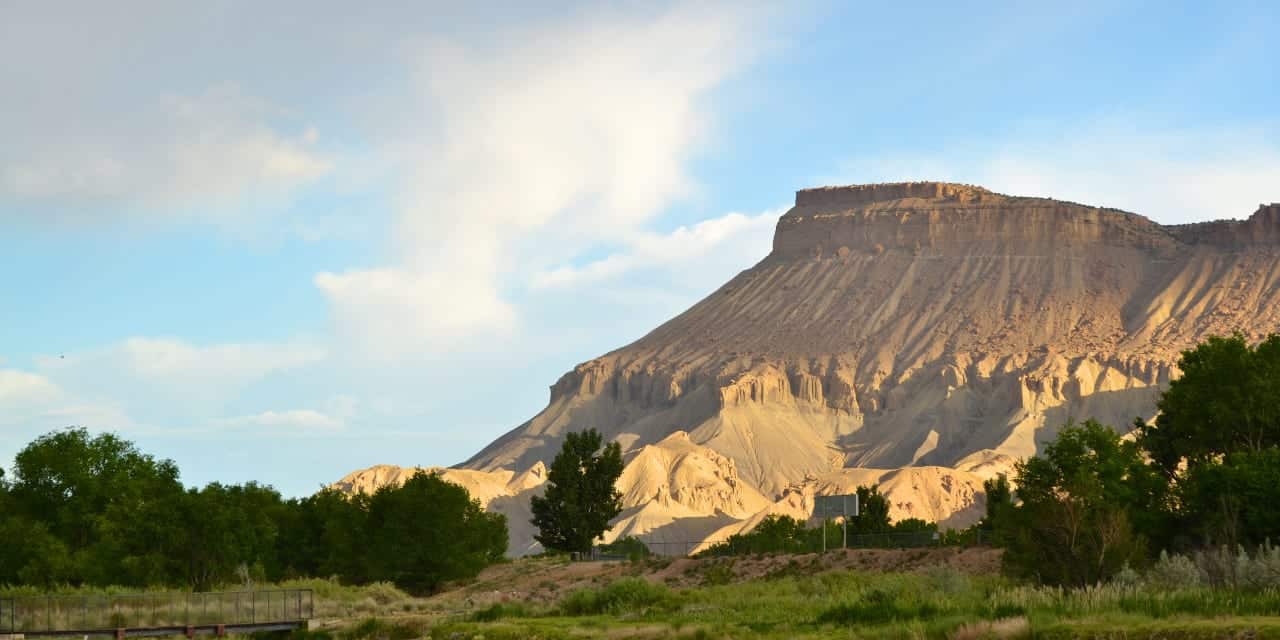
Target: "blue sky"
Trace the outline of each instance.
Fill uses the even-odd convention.
[[[1280,200],[1280,69],[1272,44],[1280,13],[1273,3],[898,3],[709,4],[499,5],[470,9],[416,2],[353,12],[348,3],[15,3],[0,6],[0,302],[0,465],[39,433],[69,425],[120,432],[151,452],[177,460],[187,482],[262,480],[296,496],[371,463],[453,465],[543,408],[549,384],[575,364],[635,339],[768,253],[773,224],[799,188],[824,184],[940,178],[1133,210],[1165,223],[1248,216],[1260,202]]]

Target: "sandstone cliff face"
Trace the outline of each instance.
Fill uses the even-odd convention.
[[[550,406],[461,465],[465,469],[494,473],[524,469],[553,457],[565,432],[594,427],[621,443],[630,461],[655,457],[648,449],[683,431],[689,444],[730,463],[742,489],[740,507],[704,496],[724,489],[707,484],[681,490],[681,474],[651,469],[642,476],[667,486],[647,486],[631,498],[640,508],[681,494],[681,509],[735,519],[724,527],[744,526],[769,509],[803,508],[802,491],[842,491],[850,477],[873,474],[898,506],[897,514],[965,523],[981,510],[980,480],[1008,469],[1016,460],[1034,454],[1067,419],[1095,417],[1125,430],[1136,417],[1151,418],[1159,390],[1175,376],[1178,353],[1210,335],[1242,331],[1255,339],[1280,329],[1280,205],[1263,206],[1247,220],[1164,227],[1136,214],[1045,199],[1001,195],[978,187],[940,183],[905,183],[802,190],[777,226],[772,253],[703,300],[631,345],[577,366],[552,386]],[[772,504],[750,516],[745,513],[759,504],[747,488]],[[949,477],[920,475],[926,469],[945,468]]]

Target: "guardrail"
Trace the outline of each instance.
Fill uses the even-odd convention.
[[[215,592],[35,596],[0,599],[0,633],[11,635],[40,636],[68,636],[109,635],[122,636],[209,633],[221,635],[228,631],[254,631],[300,627],[314,615],[314,596],[311,589],[274,589]]]

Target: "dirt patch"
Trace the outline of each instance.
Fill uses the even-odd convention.
[[[523,559],[489,567],[473,582],[434,596],[430,601],[438,609],[461,612],[486,607],[499,602],[518,602],[534,605],[552,604],[569,592],[586,587],[602,586],[624,576],[634,576],[680,588],[845,570],[868,572],[914,572],[946,567],[971,575],[995,574],[999,571],[1001,550],[986,548],[944,548],[919,549],[859,549],[835,550],[822,554],[785,554],[716,558],[653,558],[641,563],[617,562],[569,562],[563,559]]]

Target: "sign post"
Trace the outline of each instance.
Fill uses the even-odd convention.
[[[842,545],[847,549],[847,525],[850,517],[857,517],[859,513],[859,503],[857,494],[851,494],[820,496],[814,496],[814,508],[813,515],[822,517],[823,539],[823,551],[826,552],[826,521],[838,517],[842,518]]]

